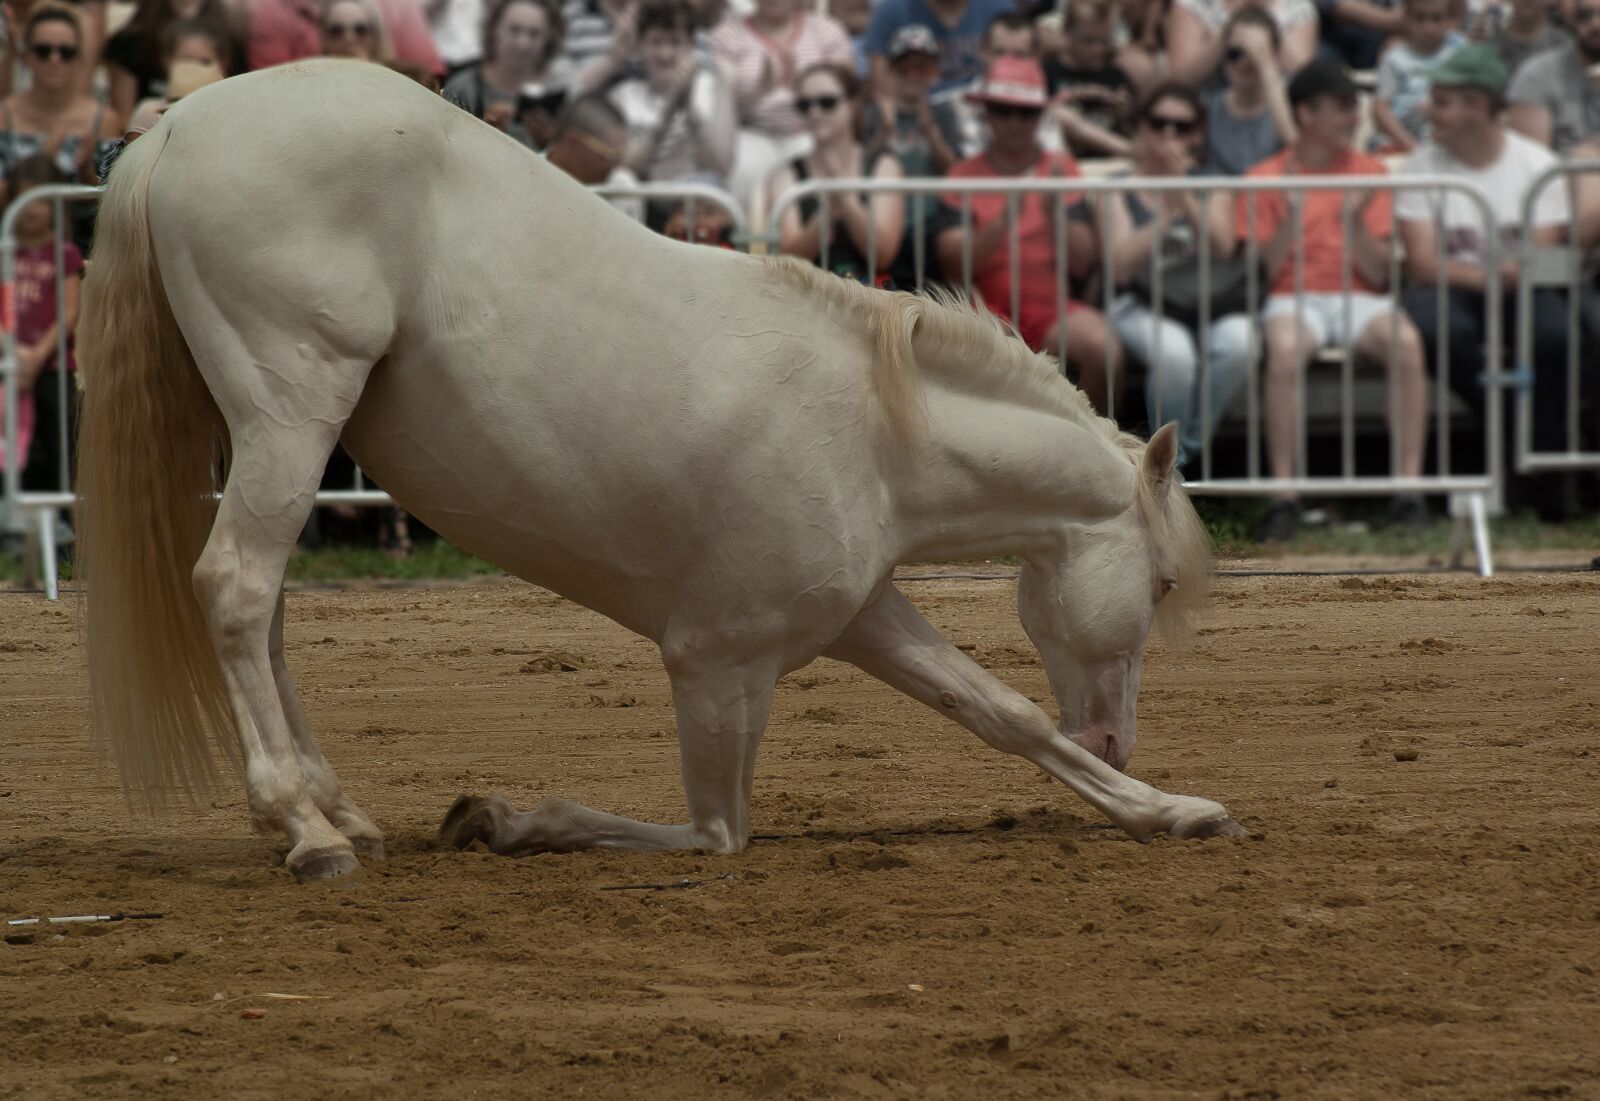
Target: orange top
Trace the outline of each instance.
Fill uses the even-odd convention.
[[[1304,228],[1304,290],[1309,293],[1340,293],[1343,289],[1345,227],[1343,207],[1348,194],[1353,222],[1359,197],[1349,191],[1306,191],[1302,204]],[[1387,171],[1381,159],[1349,150],[1331,165],[1312,172],[1297,164],[1292,148],[1263,161],[1247,172],[1247,178],[1348,175],[1352,176],[1387,175]],[[1251,235],[1250,196],[1255,195],[1255,237],[1262,242],[1271,238],[1288,215],[1287,195],[1282,191],[1238,192],[1236,210],[1237,225],[1242,240]],[[1370,233],[1381,242],[1393,234],[1393,192],[1379,191],[1366,209],[1364,221]],[[1293,245],[1287,261],[1281,266],[1269,291],[1274,294],[1294,294],[1295,288]],[[1380,290],[1365,280],[1352,262],[1350,288],[1376,294]]]

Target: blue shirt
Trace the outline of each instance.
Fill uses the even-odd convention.
[[[998,15],[1017,11],[1013,0],[971,0],[958,25],[952,29],[936,16],[923,0],[879,0],[864,36],[866,52],[875,56],[886,56],[887,45],[896,30],[907,24],[920,23],[932,31],[941,48],[940,79],[932,90],[936,93],[972,82],[983,74],[978,51],[983,32],[992,19]]]

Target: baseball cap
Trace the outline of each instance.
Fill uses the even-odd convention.
[[[886,52],[889,60],[894,61],[911,54],[920,54],[937,58],[941,56],[941,51],[934,32],[926,25],[915,23],[900,26],[889,39]]]
[[[1288,85],[1287,94],[1291,105],[1297,106],[1323,96],[1339,99],[1353,99],[1358,97],[1360,89],[1351,77],[1344,64],[1330,59],[1319,59],[1308,64],[1292,77]]]
[[[1471,87],[1499,96],[1503,94],[1508,80],[1507,68],[1491,46],[1474,43],[1458,48],[1443,62],[1431,70],[1428,77],[1433,85],[1448,87]]]

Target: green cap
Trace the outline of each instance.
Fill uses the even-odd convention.
[[[1506,67],[1492,47],[1478,42],[1459,47],[1443,62],[1431,70],[1429,77],[1432,85],[1448,87],[1473,87],[1499,97],[1504,93],[1508,80]]]

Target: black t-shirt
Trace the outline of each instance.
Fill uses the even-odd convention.
[[[1043,64],[1049,93],[1053,95],[1063,88],[1086,88],[1105,91],[1105,98],[1085,98],[1074,100],[1072,106],[1087,120],[1113,133],[1125,136],[1129,133],[1128,114],[1132,110],[1135,93],[1132,83],[1120,67],[1110,65],[1095,71],[1068,67],[1055,58],[1047,58]]]

